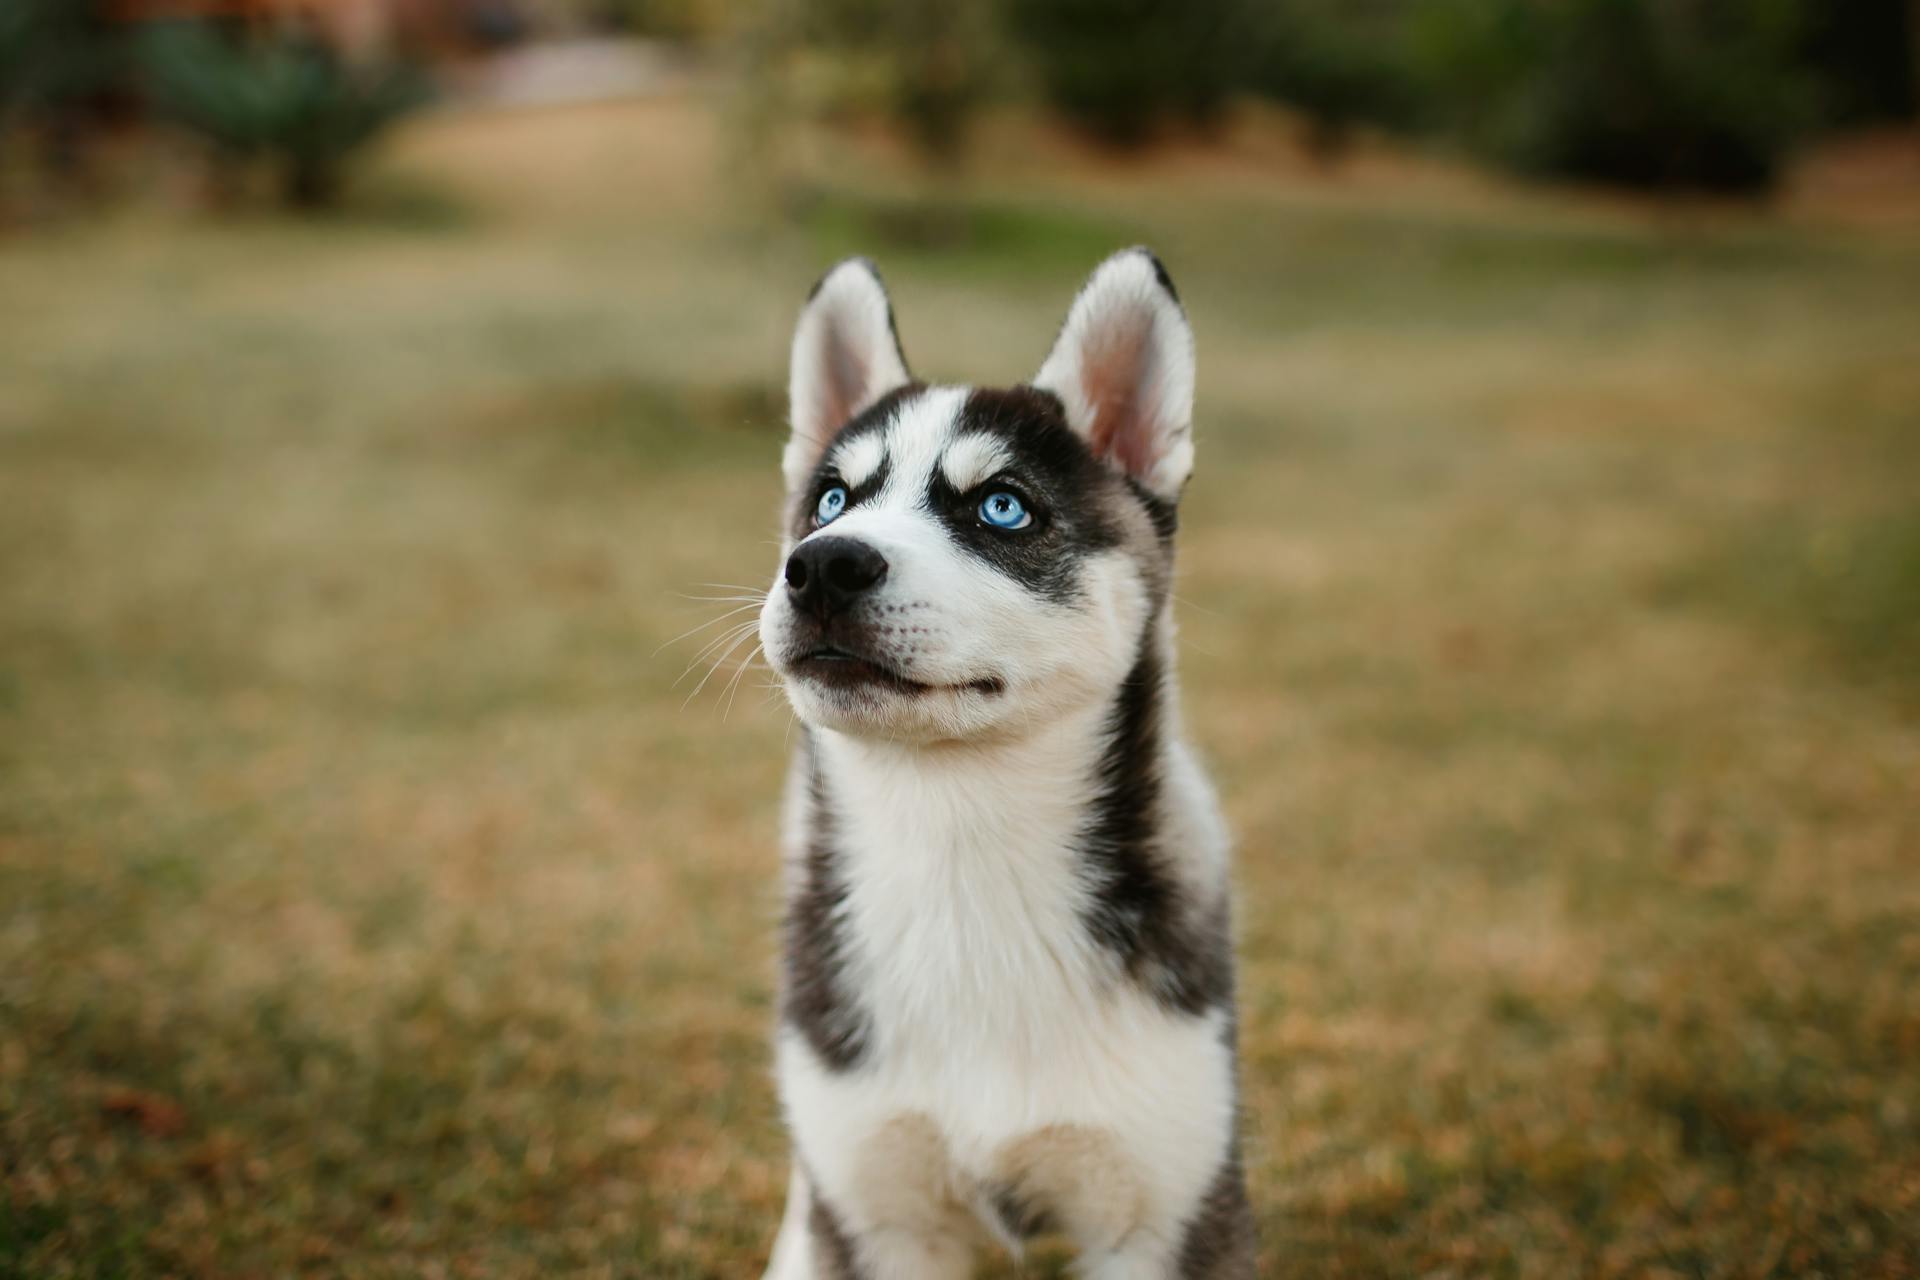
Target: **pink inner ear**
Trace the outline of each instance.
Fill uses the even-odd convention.
[[[836,329],[830,327],[825,335],[825,390],[830,403],[820,406],[824,411],[822,418],[829,432],[849,420],[858,408],[858,401],[871,380],[868,363],[857,354],[853,345]]]
[[[1152,387],[1158,376],[1150,337],[1153,318],[1149,315],[1130,323],[1115,323],[1099,334],[1090,335],[1084,350],[1081,374],[1086,397],[1095,414],[1087,436],[1094,453],[1116,463],[1130,475],[1143,476],[1154,466],[1152,427],[1144,418]]]

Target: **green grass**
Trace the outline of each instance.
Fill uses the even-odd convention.
[[[1202,461],[1184,515],[1181,611],[1190,715],[1238,829],[1247,1144],[1269,1275],[1909,1276],[1920,1270],[1920,480],[1920,242],[1737,213],[1690,219],[1517,196],[1298,184],[1228,160],[988,165],[959,213],[929,233],[908,179],[830,142],[813,197],[791,227],[759,220],[722,183],[709,119],[670,104],[428,122],[404,137],[355,215],[335,225],[130,210],[0,244],[0,1276],[754,1276],[779,1211],[786,1166],[769,1075],[776,806],[789,722],[755,672],[686,701],[697,642],[667,643],[722,607],[683,598],[770,577],[786,327],[824,257],[858,247],[883,261],[915,368],[931,378],[1017,380],[1037,366],[1075,284],[1112,240],[1151,240],[1172,266],[1200,334]]]

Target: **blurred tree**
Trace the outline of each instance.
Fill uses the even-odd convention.
[[[934,163],[951,164],[963,153],[968,128],[988,93],[995,41],[989,0],[896,4],[886,0],[766,0],[747,18],[742,44],[747,56],[745,78],[753,115],[764,133],[797,108],[874,108],[899,121],[918,152]]]
[[[1305,113],[1310,125],[1309,146],[1324,159],[1335,160],[1345,149],[1353,127],[1361,122],[1414,129],[1422,116],[1419,89],[1407,57],[1409,6],[1402,0],[1277,0],[1268,6],[1250,5],[1243,37],[1248,53],[1247,87],[1262,96],[1287,103]]]
[[[896,111],[906,123],[922,153],[939,160],[954,160],[962,150],[966,131],[986,94],[988,33],[984,6],[959,3],[881,4],[887,16],[886,40],[894,52],[890,93]]]
[[[1334,6],[1290,0],[1280,42],[1287,51],[1263,87],[1287,99],[1304,96],[1309,109],[1345,111],[1355,118],[1449,134],[1491,159],[1522,170],[1639,187],[1754,191],[1770,186],[1795,140],[1816,121],[1817,81],[1800,56],[1807,29],[1802,0],[1377,0],[1368,8],[1374,35],[1358,44],[1355,18]]]
[[[762,126],[788,118],[803,98],[878,108],[901,122],[924,155],[943,164],[958,156],[970,118],[999,80],[1001,61],[1027,65],[1046,99],[1070,119],[1116,145],[1141,144],[1168,120],[1206,125],[1237,95],[1252,92],[1303,111],[1314,150],[1335,157],[1358,124],[1450,137],[1496,163],[1524,171],[1645,188],[1759,191],[1771,186],[1797,142],[1823,125],[1912,115],[1920,44],[1920,0],[1187,0],[966,0],[948,5],[864,0],[760,0],[746,82]],[[632,3],[695,3],[691,0],[623,0]]]
[[[42,163],[54,176],[70,180],[82,172],[86,140],[107,113],[123,67],[123,49],[118,30],[90,0],[5,0],[0,3],[0,128],[26,128],[37,134]]]
[[[1148,139],[1156,125],[1170,117],[1201,125],[1212,123],[1232,96],[1246,86],[1254,46],[1248,37],[1262,29],[1259,0],[1007,0],[1003,6],[1007,29],[1036,70],[1047,97],[1063,114],[1115,145],[1136,145]]]
[[[1845,124],[1913,118],[1920,103],[1916,103],[1916,80],[1920,78],[1920,0],[1828,0],[1809,7],[1804,50],[1805,61],[1821,75],[1827,116],[1832,123]]]
[[[357,66],[309,35],[277,29],[251,37],[226,34],[205,23],[164,24],[150,31],[141,46],[146,79],[157,109],[210,144],[219,165],[239,169],[261,161],[277,168],[285,201],[300,208],[322,208],[338,200],[348,160],[400,117],[422,105],[429,95],[424,75],[404,62]]]
[[[1499,113],[1504,129],[1490,139],[1493,153],[1527,168],[1636,186],[1753,191],[1771,186],[1791,145],[1813,121],[1814,80],[1795,60],[1804,29],[1800,0],[1565,0],[1525,41],[1533,55],[1525,73],[1509,79],[1516,98]]]

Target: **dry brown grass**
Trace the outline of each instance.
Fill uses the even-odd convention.
[[[1238,827],[1250,1167],[1272,1275],[1915,1275],[1920,1263],[1920,359],[1920,244],[1724,210],[1694,218],[1366,170],[1350,184],[1269,167],[1259,139],[1124,172],[1060,148],[983,163],[962,242],[936,249],[874,241],[914,222],[909,180],[820,138],[805,163],[829,174],[793,226],[771,226],[731,199],[714,127],[694,103],[431,121],[407,136],[346,226],[216,222],[147,209],[0,246],[0,1275],[754,1276],[778,1210],[785,1164],[767,1068],[776,800],[787,720],[750,673],[733,702],[674,683],[696,645],[660,646],[713,609],[679,597],[768,576],[785,326],[821,263],[855,247],[883,258],[917,366],[934,377],[1009,380],[1032,370],[1078,277],[1115,242],[1152,239],[1175,268],[1201,336],[1204,454],[1186,514],[1181,601],[1191,715]]]

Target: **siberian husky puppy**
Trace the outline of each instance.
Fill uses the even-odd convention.
[[[1237,1143],[1228,838],[1213,791],[1182,734],[1170,602],[1177,503],[1192,467],[1193,338],[1181,302],[1157,258],[1138,248],[1107,259],[1075,299],[1055,345],[1029,384],[1002,389],[920,384],[907,370],[884,285],[869,262],[849,259],[828,272],[804,304],[792,345],[782,558],[760,619],[761,640],[803,728],[789,780],[784,957],[776,1051],[779,1090],[795,1153],[788,1201],[768,1280],[965,1280],[978,1244],[1062,1233],[1095,1280],[1252,1278],[1256,1248]]]

